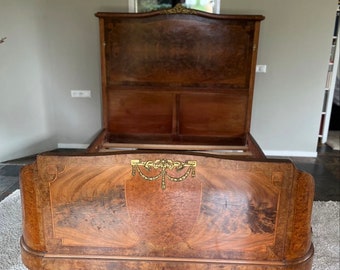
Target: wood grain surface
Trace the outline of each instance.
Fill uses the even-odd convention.
[[[128,269],[145,269],[138,266],[145,263],[148,267],[158,261],[162,265],[168,265],[187,263],[189,268],[200,265],[244,265],[240,269],[250,269],[249,263],[254,265],[267,263],[275,269],[301,269],[303,268],[282,268],[284,263],[290,267],[298,262],[298,267],[310,260],[312,247],[311,243],[310,218],[313,193],[313,182],[311,176],[296,170],[293,164],[287,161],[243,161],[192,155],[152,153],[138,154],[127,154],[84,156],[39,156],[36,165],[24,168],[21,181],[23,201],[24,219],[24,230],[22,244],[25,256],[24,261],[29,267],[37,260],[48,265],[58,261],[65,263],[65,269],[71,269],[72,261],[84,260],[95,261],[99,260],[104,266],[107,260],[119,264],[132,264],[131,268],[124,266]],[[159,167],[155,161],[174,162],[180,164],[190,161],[196,161],[195,173],[186,173],[192,168],[183,166],[173,167],[169,166]],[[133,167],[130,160],[148,161],[155,167],[139,165],[139,173],[133,174]],[[162,188],[162,175],[167,185]]]

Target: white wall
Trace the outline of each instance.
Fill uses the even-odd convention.
[[[115,11],[124,11],[128,10],[128,4],[121,1],[47,0],[0,0],[0,38],[7,37],[6,41],[0,45],[0,162],[56,148],[59,143],[69,143],[84,144],[89,143],[101,126],[100,98],[100,70],[98,21],[93,14],[100,10]],[[91,89],[93,95],[93,99],[70,99],[70,89]]]
[[[45,34],[44,27],[45,21],[43,0],[18,1],[6,0],[1,0],[0,17],[0,37],[7,37],[4,43],[0,44],[0,161],[19,157],[48,149],[55,146],[56,139],[50,127],[51,122],[49,108],[47,101],[47,97],[48,93],[45,87],[44,56],[43,52],[45,48]]]
[[[56,132],[58,143],[65,144],[89,144],[101,128],[101,86],[100,63],[99,34],[98,18],[94,14],[99,11],[127,11],[129,5],[123,1],[108,1],[60,0],[56,1],[50,0],[48,7],[48,25],[47,38],[49,42],[49,62],[50,86],[53,103],[55,107],[56,115],[54,123],[58,128]],[[70,89],[79,90],[91,90],[92,95],[92,99],[76,98],[71,98],[70,93]]]
[[[262,14],[267,18],[261,24],[260,40],[258,58],[258,64],[267,64],[267,74],[257,74],[255,86],[251,132],[267,155],[290,155],[311,156],[316,154],[318,136],[326,77],[337,4],[337,0],[284,0],[222,0],[221,13],[239,13]]]
[[[98,21],[94,14],[98,11],[128,11],[128,1],[92,0],[0,0],[0,38],[7,35],[7,39],[0,47],[0,161],[27,155],[57,147],[58,144],[89,144],[101,127],[100,70]],[[268,65],[267,74],[258,74],[256,80],[252,122],[252,133],[267,154],[314,155],[316,150],[324,86],[337,1],[333,0],[222,0],[221,13],[263,14],[267,18],[262,22],[258,63]],[[75,99],[70,97],[70,89],[92,89],[92,99]]]

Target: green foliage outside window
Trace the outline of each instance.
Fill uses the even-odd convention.
[[[141,12],[145,12],[153,10],[164,9],[173,7],[172,6],[172,1],[168,1],[150,0],[139,0],[138,3],[138,11]]]
[[[176,5],[176,3],[183,3],[183,5],[189,8],[205,11],[212,12],[213,10],[213,3],[216,1],[210,0],[193,0],[185,1],[177,0],[179,1],[169,0],[138,0],[137,3],[138,8],[138,12],[145,12],[153,10],[163,9],[170,8]]]

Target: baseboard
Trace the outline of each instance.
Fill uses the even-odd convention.
[[[265,155],[268,156],[276,156],[281,157],[279,156],[288,157],[317,157],[317,153],[318,154],[315,150],[315,152],[301,151],[282,151],[268,150],[264,150]]]
[[[89,144],[85,144],[69,143],[58,143],[57,147],[63,149],[84,149],[88,148]]]

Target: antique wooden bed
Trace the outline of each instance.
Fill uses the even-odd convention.
[[[310,175],[300,171],[288,160],[267,159],[249,132],[260,21],[265,17],[256,15],[219,15],[205,13],[177,6],[173,9],[136,14],[112,13],[97,13],[100,23],[101,42],[103,129],[85,153],[64,154],[48,153],[39,155],[35,163],[24,167],[21,173],[21,187],[23,214],[23,235],[21,239],[22,260],[29,269],[258,269],[293,269],[306,270],[312,267],[313,247],[311,240],[311,214],[314,191],[313,179]]]

